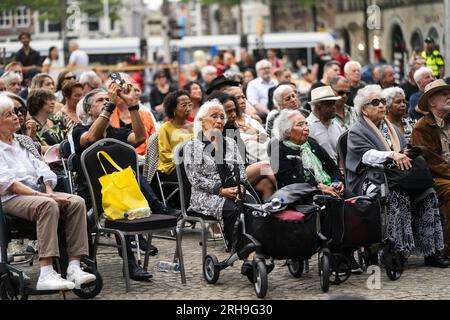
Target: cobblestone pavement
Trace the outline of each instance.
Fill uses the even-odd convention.
[[[98,257],[98,267],[104,282],[103,289],[96,299],[134,300],[138,299],[187,300],[228,300],[257,299],[253,287],[244,276],[240,274],[240,261],[233,266],[222,271],[216,285],[208,285],[203,278],[201,260],[201,248],[199,244],[199,233],[193,232],[186,232],[183,238],[183,251],[184,255],[187,281],[186,285],[182,285],[178,274],[158,272],[154,267],[158,260],[170,260],[173,256],[176,242],[158,239],[153,239],[153,244],[157,246],[159,250],[158,256],[150,257],[149,270],[153,275],[152,282],[139,282],[131,281],[131,289],[130,293],[125,293],[125,286],[122,276],[122,269],[121,260],[114,249],[101,247]],[[398,281],[390,281],[383,269],[381,273],[381,288],[371,290],[366,287],[369,274],[353,275],[344,283],[330,286],[329,294],[321,293],[317,268],[317,260],[314,256],[310,261],[310,271],[297,279],[290,275],[286,267],[282,267],[283,261],[277,260],[275,268],[269,275],[269,286],[266,300],[307,300],[332,299],[338,296],[355,297],[367,299],[450,299],[450,269],[444,269],[425,267],[422,258],[413,256],[407,261],[406,269]],[[208,242],[208,251],[217,255],[219,259],[228,257],[221,241]],[[23,267],[34,282],[38,274],[38,267],[36,262],[32,267]],[[31,297],[29,299],[62,299],[58,295]],[[70,291],[66,299],[79,299]]]

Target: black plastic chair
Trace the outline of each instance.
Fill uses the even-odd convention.
[[[176,247],[174,260],[178,259],[180,267],[181,283],[186,284],[184,264],[181,243],[181,234],[179,228],[177,228],[177,218],[172,216],[153,213],[150,217],[146,218],[130,220],[104,220],[104,227],[100,222],[100,217],[103,212],[102,203],[101,187],[99,179],[104,173],[97,158],[97,154],[100,150],[108,153],[111,157],[120,167],[125,168],[129,166],[136,172],[138,172],[138,159],[134,148],[123,142],[114,139],[106,138],[95,143],[83,152],[81,156],[81,165],[87,181],[92,199],[96,229],[93,252],[94,259],[96,257],[98,245],[101,245],[113,247],[117,247],[121,249],[125,274],[126,291],[130,291],[130,282],[127,253],[124,235],[130,235],[147,234],[149,245],[153,233],[159,231],[165,231],[169,230],[175,232],[176,236]],[[102,243],[99,239],[101,233],[111,233],[117,235],[120,240],[120,244]],[[147,269],[150,245],[145,255],[144,269]],[[116,170],[107,163],[105,167],[108,172],[112,172]],[[136,177],[139,183],[139,176]],[[173,240],[172,238],[163,238]]]
[[[212,216],[208,216],[194,212],[188,212],[187,209],[189,207],[191,195],[191,185],[187,177],[183,161],[184,153],[184,148],[189,140],[178,145],[174,150],[174,161],[176,165],[176,170],[179,183],[180,193],[180,199],[181,209],[183,217],[180,223],[181,230],[184,230],[185,222],[200,223],[201,227],[201,241],[200,245],[202,246],[202,264],[207,254],[207,229],[206,224],[218,224],[221,232],[225,247],[227,248],[221,224],[217,219]]]

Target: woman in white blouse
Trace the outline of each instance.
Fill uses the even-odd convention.
[[[6,96],[0,96],[0,194],[3,207],[8,215],[15,216],[27,220],[36,222],[37,239],[39,244],[40,275],[36,286],[36,290],[70,290],[81,285],[95,280],[95,275],[87,273],[80,269],[80,258],[88,254],[88,246],[86,216],[86,208],[83,198],[74,195],[52,192],[57,180],[56,176],[45,163],[36,157],[36,153],[31,150],[33,144],[25,145],[16,133],[20,125],[17,116],[14,112],[14,102]],[[62,278],[52,267],[52,257],[59,256],[57,229],[60,216],[65,222],[65,229],[67,245],[67,253],[69,257],[69,265],[67,271],[67,280]]]

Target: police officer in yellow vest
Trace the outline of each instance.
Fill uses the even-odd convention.
[[[435,46],[434,40],[430,36],[425,39],[426,46],[426,50],[421,53],[422,57],[426,59],[426,66],[433,70],[433,76],[436,78],[442,78],[445,73],[445,68],[444,59],[440,52],[434,48]]]

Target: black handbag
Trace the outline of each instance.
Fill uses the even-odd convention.
[[[425,158],[422,156],[419,148],[414,147],[409,150],[409,156],[412,160],[412,168],[408,170],[400,170],[390,159],[384,166],[384,170],[388,183],[389,188],[400,188],[409,191],[421,191],[433,187],[434,181]]]

